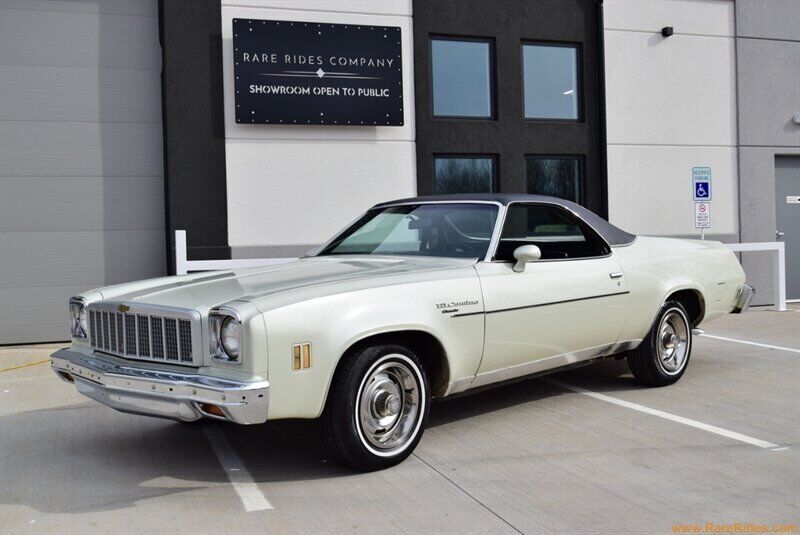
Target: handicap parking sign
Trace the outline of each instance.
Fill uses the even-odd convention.
[[[693,200],[696,202],[711,201],[711,167],[696,167],[692,169],[693,193]]]
[[[705,181],[698,181],[694,183],[695,190],[694,195],[696,201],[706,200],[710,199],[710,183]]]

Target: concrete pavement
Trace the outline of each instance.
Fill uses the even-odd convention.
[[[0,395],[0,533],[375,533],[671,533],[675,524],[716,523],[797,524],[800,514],[800,361],[798,353],[698,336],[686,376],[671,387],[651,389],[635,386],[623,362],[609,361],[547,378],[530,380],[434,404],[424,437],[413,456],[394,469],[368,474],[354,474],[328,459],[320,444],[314,421],[284,421],[248,428],[218,423],[187,425],[118,413],[83,397],[53,375],[47,364],[31,364],[46,358],[53,348],[0,348]],[[800,349],[800,309],[780,313],[763,310],[723,318],[705,326],[708,335]],[[660,417],[659,411],[772,443],[777,447],[761,447]],[[245,473],[271,508],[248,512],[233,483]],[[652,414],[603,400],[602,396],[650,409]],[[222,458],[211,443],[222,444],[228,458]],[[598,399],[559,384],[603,395]]]

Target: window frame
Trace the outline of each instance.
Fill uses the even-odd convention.
[[[499,164],[499,159],[497,154],[489,153],[433,153],[433,175],[432,173],[434,195],[440,195],[436,190],[437,179],[436,174],[436,159],[490,159],[492,162],[492,171],[491,184],[493,189],[489,193],[500,193]]]
[[[533,193],[527,190],[528,182],[528,159],[549,159],[578,160],[578,170],[579,174],[578,181],[579,193],[577,201],[566,199],[565,200],[584,206],[586,186],[586,154],[551,154],[527,153],[524,155],[525,163],[525,185],[527,194],[536,195],[543,195],[538,193]]]
[[[430,119],[435,120],[495,121],[497,121],[497,93],[496,58],[496,45],[494,37],[471,36],[431,33],[428,37],[428,72],[430,95],[429,99],[430,111]],[[434,91],[433,46],[433,40],[472,42],[484,43],[489,45],[489,70],[490,82],[489,87],[490,93],[489,97],[490,111],[490,116],[437,115],[435,112]]]
[[[581,124],[585,123],[584,75],[583,46],[582,42],[540,40],[532,39],[522,39],[520,43],[520,57],[521,93],[523,117],[523,121],[534,123],[576,123]],[[524,56],[525,46],[535,46],[561,48],[571,48],[576,50],[576,82],[579,93],[578,97],[577,118],[573,119],[534,117],[530,118],[526,116],[525,107],[525,65]]]
[[[538,260],[534,263],[547,262],[563,262],[580,261],[607,258],[613,254],[613,250],[606,240],[593,227],[577,214],[569,208],[559,204],[546,202],[512,201],[505,205],[502,214],[502,222],[498,216],[499,227],[495,229],[497,236],[493,246],[490,243],[490,255],[487,254],[487,262],[494,263],[513,264],[513,261],[496,259],[497,252],[500,246],[501,242],[502,233],[504,229],[509,209],[514,205],[533,206],[542,206],[558,210],[565,213],[576,220],[584,233],[590,233],[599,243],[603,244],[608,252],[602,255],[584,257],[543,259]]]

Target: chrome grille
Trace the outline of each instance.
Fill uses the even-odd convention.
[[[137,317],[137,335],[139,354],[143,357],[150,357],[150,349],[149,334],[150,330],[149,323],[149,316],[139,315]]]
[[[102,348],[106,349],[110,348],[108,331],[109,327],[108,322],[108,312],[103,312],[102,315],[102,332],[101,330],[102,338]]]
[[[164,318],[164,331],[166,355],[166,360],[179,360],[178,355],[176,320],[169,318]]]
[[[136,317],[133,315],[125,314],[125,354],[134,356],[138,355],[136,341]]]
[[[116,314],[116,319],[117,339],[118,353],[122,353],[123,351],[125,340],[124,336],[123,315],[121,314]]]
[[[179,320],[179,335],[180,357],[181,361],[191,360],[192,350],[191,323],[186,320]]]
[[[161,318],[152,318],[151,327],[151,336],[153,343],[153,359],[164,359],[163,328],[163,322]]]
[[[183,309],[174,309],[149,305],[100,301],[89,305],[89,339],[93,349],[125,358],[198,366],[202,364],[202,354],[196,354],[195,350],[202,347],[201,339],[200,316],[196,311]]]
[[[90,316],[90,328],[89,326],[90,334],[90,342],[93,348],[98,346],[97,335],[98,331],[97,322],[97,312],[91,310],[89,314]]]
[[[118,339],[117,334],[117,324],[116,320],[112,316],[110,323],[109,331],[110,335],[110,348],[112,352],[117,352]]]

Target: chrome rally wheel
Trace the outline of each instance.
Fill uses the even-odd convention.
[[[351,351],[344,355],[336,370],[321,419],[323,438],[330,454],[342,463],[358,470],[368,471],[386,468],[397,464],[410,455],[422,436],[430,404],[429,382],[426,370],[419,357],[408,348],[391,344],[380,344]]]
[[[420,417],[425,407],[425,397],[421,384],[421,373],[417,366],[406,356],[399,354],[389,354],[378,360],[364,376],[355,406],[357,427],[365,447],[371,450],[375,455],[384,456],[395,455],[409,444],[418,431],[421,421]]]
[[[636,381],[642,384],[652,386],[665,386],[676,382],[685,372],[691,355],[692,343],[691,323],[685,308],[680,302],[673,300],[668,300],[661,308],[648,334],[638,347],[628,353],[627,359],[629,367]]]
[[[680,373],[687,359],[690,341],[689,337],[691,333],[688,320],[680,309],[669,309],[663,316],[660,323],[657,336],[658,342],[657,347],[659,362],[664,372],[670,375]]]

